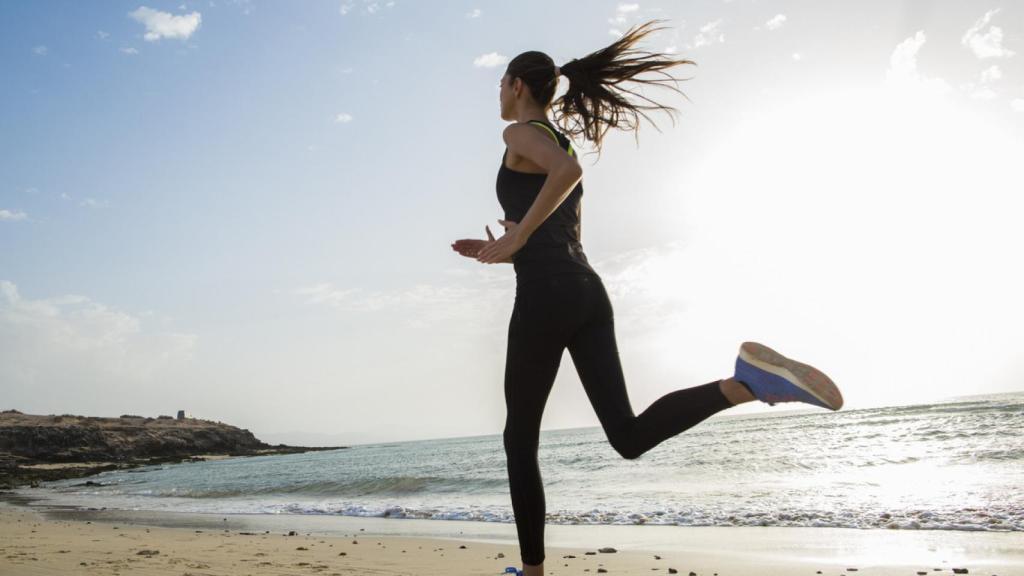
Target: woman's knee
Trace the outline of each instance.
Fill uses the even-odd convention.
[[[606,431],[609,441],[613,448],[625,459],[633,460],[641,456],[645,450],[641,449],[633,432],[631,426],[623,426],[620,428]]]

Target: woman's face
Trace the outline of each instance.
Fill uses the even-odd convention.
[[[514,98],[513,92],[511,87],[512,79],[507,73],[502,76],[500,83],[499,93],[500,109],[500,115],[503,120],[507,120],[512,119]]]

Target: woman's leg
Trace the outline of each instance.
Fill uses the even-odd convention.
[[[573,312],[562,282],[545,280],[517,289],[516,303],[510,320],[505,371],[505,397],[507,411],[504,438],[511,498],[523,563],[529,576],[544,562],[544,530],[546,506],[543,484],[538,462],[538,447],[541,421],[546,402],[554,382],[564,350],[567,334],[571,332],[573,319],[580,316],[579,311]]]
[[[638,416],[634,415],[628,396],[615,338],[612,308],[603,284],[596,277],[590,284],[590,290],[587,299],[592,305],[588,317],[571,338],[568,347],[586,393],[613,448],[626,459],[635,459],[663,441],[690,428],[714,414],[735,404],[723,391],[723,386],[731,386],[734,382],[719,380],[693,387],[670,392],[657,400]]]

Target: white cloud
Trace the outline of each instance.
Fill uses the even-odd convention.
[[[944,94],[950,90],[948,83],[939,78],[932,78],[919,74],[916,57],[920,49],[926,41],[926,34],[922,31],[918,31],[914,36],[903,41],[896,47],[890,57],[890,65],[886,73],[886,81],[892,87],[915,92],[920,92],[932,94]]]
[[[474,59],[473,64],[476,67],[480,67],[491,68],[499,66],[508,62],[509,58],[506,56],[501,55],[495,52],[484,54]]]
[[[994,26],[990,26],[986,33],[980,32],[989,22],[994,14],[1000,12],[998,8],[989,11],[972,26],[967,31],[962,38],[961,43],[970,48],[978,58],[982,59],[996,57],[1011,57],[1015,52],[1002,47],[1003,34],[1001,28]]]
[[[119,49],[122,53],[130,55],[135,55],[139,53],[139,51],[133,47],[123,47]]]
[[[109,201],[103,200],[98,200],[92,197],[88,197],[79,202],[79,206],[86,206],[90,207],[103,206],[109,205]]]
[[[765,23],[766,27],[770,30],[775,30],[781,27],[785,22],[787,18],[784,14],[778,14]]]
[[[0,221],[11,221],[22,220],[27,218],[27,214],[22,211],[14,210],[0,209]]]
[[[340,288],[329,282],[320,283],[293,289],[290,293],[301,298],[308,305],[325,306],[343,314],[375,314],[394,315],[401,322],[410,327],[426,327],[438,323],[461,326],[474,332],[482,332],[490,330],[485,320],[494,309],[507,301],[509,289],[506,281],[499,279],[507,287],[499,289],[488,287],[489,281],[484,284],[468,282],[446,285],[418,284],[408,287],[389,290],[366,290],[359,288]],[[477,272],[482,279],[488,276]]]
[[[365,12],[368,14],[374,14],[380,11],[381,5],[379,2],[370,0],[363,0]],[[352,0],[343,0],[339,7],[339,12],[343,17],[352,12],[355,7],[355,2]],[[396,2],[392,1],[388,1],[383,6],[387,8],[392,8]]]
[[[33,53],[37,55],[44,56],[48,54],[48,48],[44,45],[39,45],[32,49]]]
[[[990,100],[995,99],[997,95],[994,91],[987,87],[982,87],[975,90],[971,91],[970,96],[971,98],[983,100]]]
[[[725,43],[725,38],[724,34],[720,29],[721,21],[723,20],[719,19],[708,23],[701,27],[697,36],[695,37],[693,47],[695,48],[716,43]]]
[[[1024,98],[1014,98],[1010,103],[1012,109],[1016,112],[1024,112]]]
[[[172,384],[168,371],[191,359],[197,338],[192,334],[146,330],[139,317],[110,307],[80,295],[68,295],[31,300],[20,296],[16,284],[0,279],[0,382],[4,383],[5,402],[11,396],[23,402],[46,403],[36,397],[41,393],[60,395],[69,412],[82,413],[86,408],[70,402],[84,398],[93,403],[88,409],[109,408],[111,402],[123,404],[122,393],[141,397],[154,393],[158,385]],[[98,387],[103,387],[104,394],[96,395]]]
[[[627,15],[637,12],[639,8],[639,4],[632,3],[634,4],[619,4],[616,9],[615,15],[607,20],[609,23],[617,25],[625,24],[627,21]]]
[[[350,114],[346,113],[340,113],[336,116],[335,121],[337,123],[347,123],[352,122],[353,118]]]
[[[97,32],[97,37],[102,40],[107,38],[111,35],[105,31],[99,30]]]
[[[1000,68],[996,65],[992,65],[981,73],[981,82],[986,83],[999,79],[1003,76]]]
[[[797,52],[792,54],[791,57],[794,61],[799,61],[802,59],[802,55],[801,54]]]
[[[144,37],[146,41],[154,41],[164,38],[172,38],[187,39],[193,34],[200,24],[201,16],[199,12],[193,12],[189,14],[177,16],[167,12],[163,12],[143,6],[128,14],[132,18],[145,25],[146,31]]]
[[[482,15],[482,11],[478,8],[474,8],[471,12],[466,13],[466,18],[478,18]]]

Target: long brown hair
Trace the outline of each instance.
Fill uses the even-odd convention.
[[[662,70],[679,65],[697,63],[687,59],[672,59],[661,54],[632,49],[634,45],[649,34],[666,27],[651,27],[663,20],[654,20],[631,28],[616,41],[604,48],[568,62],[559,68],[569,81],[568,91],[552,103],[557,83],[553,60],[544,52],[532,51],[521,53],[510,61],[505,74],[523,79],[535,100],[545,109],[555,108],[554,122],[570,137],[583,136],[594,143],[599,157],[603,138],[609,128],[614,127],[635,131],[638,144],[639,113],[660,131],[644,110],[664,110],[675,123],[671,113],[678,111],[674,108],[657,104],[648,98],[620,86],[625,81],[669,87],[686,97],[679,89],[662,83],[680,81]],[[668,79],[639,79],[634,76],[648,71],[663,74]],[[623,93],[635,95],[652,105],[631,102]]]

